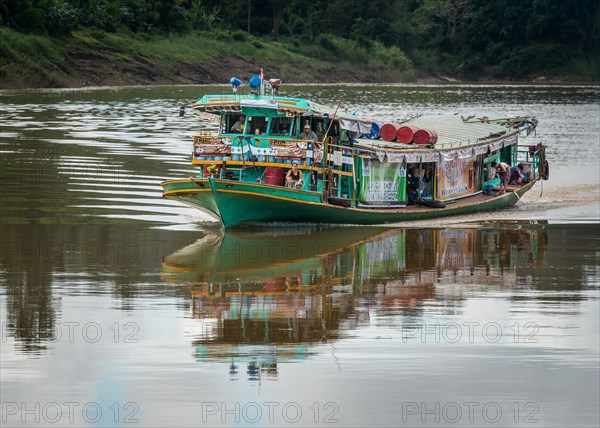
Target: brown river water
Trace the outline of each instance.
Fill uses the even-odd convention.
[[[600,159],[600,88],[591,86],[429,85],[296,85],[284,87],[284,94],[314,99],[365,115],[391,120],[413,113],[533,113],[541,122],[526,144],[546,143],[551,164],[550,180],[537,184],[515,207],[505,211],[381,227],[345,227],[274,225],[223,233],[216,223],[195,210],[161,198],[161,180],[192,176],[191,135],[199,129],[217,130],[189,113],[179,118],[179,108],[205,93],[230,91],[226,86],[133,87],[10,91],[0,92],[0,234],[0,376],[1,426],[176,426],[311,426],[502,427],[509,426],[569,427],[600,426]]]

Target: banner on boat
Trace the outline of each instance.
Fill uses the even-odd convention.
[[[439,178],[437,189],[437,199],[442,200],[454,199],[474,193],[476,190],[474,186],[475,162],[477,158],[471,150],[470,152],[460,151],[455,151],[446,153],[442,152],[440,157]]]
[[[361,179],[358,197],[358,202],[363,205],[376,206],[382,207],[389,206],[402,206],[406,204],[406,165],[404,162],[400,164],[396,163],[381,162],[377,159],[369,158],[362,158],[361,166],[362,170]]]

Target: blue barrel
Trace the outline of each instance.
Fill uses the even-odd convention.
[[[262,81],[258,75],[254,74],[249,81],[249,87],[254,89],[260,87]]]
[[[365,138],[372,139],[378,139],[380,135],[380,128],[381,128],[379,124],[375,122],[374,121],[371,125],[371,131],[363,136],[367,137]]]

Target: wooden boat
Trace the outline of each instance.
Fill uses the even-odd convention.
[[[374,224],[425,219],[500,209],[512,206],[539,180],[549,175],[544,144],[521,147],[518,139],[535,131],[538,121],[534,116],[450,115],[408,117],[395,123],[386,123],[350,114],[300,98],[277,96],[279,81],[265,81],[255,76],[251,94],[239,94],[233,78],[234,94],[206,95],[193,104],[194,111],[204,117],[214,117],[219,124],[219,133],[213,136],[205,131],[195,136],[192,163],[199,166],[198,177],[163,182],[163,196],[195,207],[217,219],[227,228],[249,223],[282,222],[305,223]],[[494,192],[500,182],[492,162],[523,166],[524,182],[516,186],[506,186],[505,192]],[[289,185],[286,175],[296,162],[301,175],[300,185]],[[299,132],[307,126],[311,129],[307,135]]]

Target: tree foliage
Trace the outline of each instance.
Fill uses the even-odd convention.
[[[375,42],[398,49],[416,63],[440,72],[475,73],[484,68],[496,67],[499,74],[518,77],[545,66],[551,67],[574,58],[597,57],[600,50],[600,2],[596,0],[299,0],[141,0],[0,0],[0,24],[22,32],[55,36],[67,36],[78,27],[95,28],[110,32],[123,31],[162,34],[213,30],[218,26],[238,34],[244,32],[257,36],[292,39],[300,43],[318,43],[327,49],[328,35],[350,39],[367,48]]]

